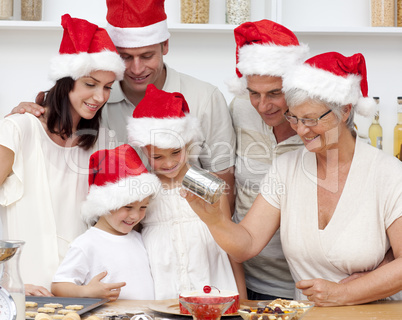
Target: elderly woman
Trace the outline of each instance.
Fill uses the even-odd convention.
[[[359,53],[347,58],[338,53],[332,52],[313,57],[284,77],[283,87],[289,108],[285,116],[304,143],[304,148],[280,156],[260,185],[260,193],[244,219],[237,225],[226,219],[217,205],[209,205],[191,195],[187,195],[187,200],[208,226],[219,245],[238,261],[244,261],[256,255],[269,242],[280,225],[282,246],[296,284],[296,299],[302,299],[306,296],[318,306],[331,306],[360,304],[388,297],[402,290],[402,187],[401,183],[402,165],[397,159],[359,140],[353,130],[354,111],[367,116],[372,114],[371,99],[367,98],[367,83],[364,57]],[[392,262],[378,267],[391,246],[395,257]],[[339,282],[353,273],[374,270],[348,282]]]

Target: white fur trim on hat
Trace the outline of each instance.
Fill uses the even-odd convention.
[[[187,144],[193,142],[198,142],[202,143],[203,139],[200,123],[198,119],[187,114],[185,117],[179,118],[129,118],[127,127],[128,133],[128,141],[130,145],[137,147],[143,147],[147,145],[153,145],[159,148],[165,149],[174,148],[182,148]]]
[[[116,80],[119,81],[123,79],[125,69],[125,65],[123,61],[117,53],[106,50],[98,53],[91,53],[83,52],[76,54],[60,54],[51,60],[50,71],[49,76],[51,80],[56,81],[65,77],[71,77],[75,80],[81,77],[89,75],[92,71],[101,70],[114,72],[116,75]]]
[[[282,77],[286,71],[287,71],[295,65],[302,64],[307,57],[309,49],[307,45],[303,44],[296,46],[279,46],[272,44],[251,44],[243,46],[239,50],[237,68],[243,75],[266,75]]]
[[[360,85],[361,77],[360,75],[350,74],[346,77],[336,75],[328,71],[305,64],[304,64],[289,71],[283,78],[283,90],[285,93],[290,90],[296,88],[308,92],[309,96],[318,98],[328,102],[342,104],[344,105],[349,104],[356,105],[361,94],[361,89]]]
[[[309,50],[308,45],[301,43],[300,45],[280,46],[271,43],[267,44],[255,44],[245,45],[239,49],[237,68],[244,78],[249,75],[265,75],[278,77],[282,77],[287,71],[293,67],[301,64],[306,60]],[[246,91],[247,82],[246,79],[239,82],[234,79],[228,82],[228,90],[237,96],[243,95]]]
[[[116,210],[133,202],[145,200],[144,199],[149,196],[154,196],[160,187],[160,182],[156,175],[149,173],[144,173],[138,176],[129,176],[115,183],[109,183],[103,186],[92,185],[90,188],[86,199],[83,203],[81,209],[81,215],[83,220],[89,225],[93,225],[99,218],[101,216],[108,214],[113,210]]]
[[[116,27],[108,23],[106,29],[115,46],[125,48],[135,48],[147,46],[152,45],[163,42],[171,37],[169,33],[166,20],[164,20],[148,26],[142,27],[124,28]]]

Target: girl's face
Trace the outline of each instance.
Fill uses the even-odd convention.
[[[74,120],[78,121],[82,118],[88,119],[92,119],[100,108],[106,103],[109,98],[112,84],[114,83],[116,77],[114,72],[99,70],[91,72],[89,76],[80,78],[75,81],[73,89],[69,94],[69,98],[71,105],[71,113]]]
[[[147,206],[148,206],[150,197],[148,197],[143,200],[131,203],[114,211],[111,211],[111,213],[100,217],[98,221],[95,226],[102,230],[103,230],[115,235],[123,235],[127,234],[132,231],[133,227],[139,223],[145,216]]]
[[[309,151],[317,153],[323,153],[338,144],[340,136],[344,130],[348,130],[345,125],[349,112],[345,112],[340,122],[333,112],[331,112],[319,119],[316,126],[305,126],[300,120],[295,124],[291,124],[291,126],[301,138],[304,144]],[[315,119],[319,118],[329,110],[325,104],[318,103],[310,101],[307,101],[299,105],[291,108],[288,112],[289,115],[299,118],[306,118]]]
[[[181,148],[161,149],[155,146],[151,145],[147,145],[145,148],[145,153],[148,159],[150,165],[155,174],[159,176],[163,176],[167,178],[173,179],[179,176],[179,175],[186,167],[187,159],[187,155],[186,148]]]

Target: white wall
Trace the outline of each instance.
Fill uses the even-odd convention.
[[[395,35],[362,34],[358,35],[314,35],[304,32],[295,32],[301,41],[310,45],[312,55],[327,51],[338,51],[345,55],[350,55],[360,51],[365,55],[368,69],[369,91],[370,96],[381,96],[381,115],[380,119],[384,132],[383,146],[386,152],[392,154],[393,127],[396,121],[396,97],[402,94],[402,33]],[[61,29],[24,30],[0,28],[0,117],[4,116],[21,101],[32,101],[38,91],[48,89],[52,84],[47,78],[49,60],[57,53],[62,35]],[[232,31],[200,32],[179,31],[171,32],[170,50],[165,60],[171,67],[217,85],[222,91],[229,102],[233,96],[227,91],[224,81],[234,76],[235,64],[235,45]],[[369,16],[368,0],[337,0],[335,3],[349,5],[350,10],[345,13],[341,6],[326,7],[322,2],[333,3],[332,0],[285,0],[277,2],[282,4],[283,14],[282,21],[285,25],[296,30],[306,26],[316,27],[321,26],[328,27],[338,23],[342,26],[369,26]],[[74,16],[85,18],[102,26],[105,25],[106,6],[101,0],[44,0],[44,11],[43,20],[59,21],[61,15],[67,12]],[[252,0],[252,21],[270,17],[270,1],[260,0]],[[169,26],[179,23],[180,15],[179,0],[165,0]],[[214,7],[210,14],[210,23],[224,23],[224,0],[210,0]],[[356,119],[360,128],[368,127],[369,123]],[[352,14],[358,14],[358,19],[353,20]],[[333,16],[346,17],[336,20]],[[323,11],[327,17],[333,17],[327,19],[323,18]],[[300,10],[305,10],[305,14],[300,14]]]

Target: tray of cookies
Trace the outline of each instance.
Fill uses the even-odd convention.
[[[98,307],[109,301],[108,299],[79,298],[57,297],[48,297],[30,296],[26,296],[26,310],[25,319],[35,319],[36,313],[45,313],[49,315],[51,319],[62,319],[64,315],[70,312],[74,312],[81,315]]]

